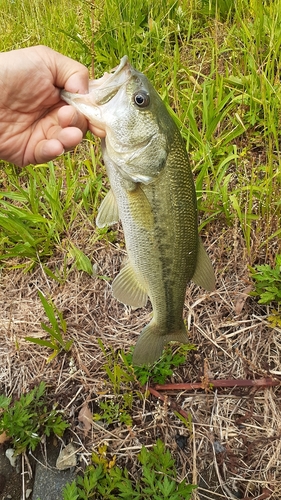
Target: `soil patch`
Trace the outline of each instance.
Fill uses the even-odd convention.
[[[132,412],[133,426],[116,424],[102,427],[95,423],[86,436],[77,417],[85,402],[94,414],[105,397],[113,397],[103,366],[104,356],[97,339],[117,353],[121,349],[127,351],[136,341],[138,334],[150,318],[151,308],[134,310],[119,303],[112,297],[108,277],[112,278],[117,274],[125,254],[120,232],[120,244],[98,243],[92,249],[89,242],[83,249],[96,265],[98,277],[91,277],[83,273],[71,272],[63,284],[50,280],[39,266],[28,275],[16,270],[1,273],[0,302],[2,306],[0,367],[0,390],[6,394],[17,397],[43,380],[48,384],[50,398],[62,408],[71,423],[72,439],[79,449],[80,470],[89,462],[92,452],[106,441],[109,455],[116,456],[118,465],[127,467],[133,476],[136,472],[136,456],[142,445],[151,447],[160,437],[176,458],[179,479],[185,478],[201,487],[194,494],[194,499],[224,498],[265,499],[279,500],[281,496],[281,428],[280,387],[254,388],[240,387],[168,392],[163,402],[152,395],[133,400]],[[280,351],[281,345],[280,328],[269,326],[266,319],[268,311],[248,295],[251,285],[247,266],[249,262],[241,236],[230,228],[222,229],[219,222],[212,229],[212,238],[204,242],[215,265],[218,289],[209,295],[191,283],[187,289],[184,315],[189,328],[190,342],[197,346],[197,351],[191,352],[185,365],[174,373],[171,382],[198,382],[211,379],[255,379],[270,377],[279,380],[281,375]],[[45,334],[40,325],[41,321],[47,322],[38,294],[38,290],[51,297],[67,322],[67,337],[75,340],[70,354],[62,354],[47,364],[49,350],[25,341],[25,336],[44,338]],[[179,419],[169,402],[190,414],[190,429]],[[65,265],[61,257],[57,256],[47,265],[55,270]]]

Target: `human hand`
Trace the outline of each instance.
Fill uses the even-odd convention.
[[[64,88],[71,92],[88,93],[88,69],[81,64],[45,46],[37,46],[12,51],[0,54],[0,158],[21,166],[49,161],[62,153],[75,147],[82,139],[88,127],[86,118],[71,106],[66,105],[60,98],[60,90]],[[99,135],[99,130],[91,129]]]

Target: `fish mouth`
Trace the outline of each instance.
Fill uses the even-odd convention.
[[[106,73],[100,78],[89,82],[89,94],[77,94],[68,92],[63,89],[60,94],[62,99],[73,106],[86,116],[91,124],[98,127],[103,128],[104,124],[103,122],[101,110],[99,107],[107,103],[116,95],[120,88],[129,81],[132,73],[132,68],[126,55],[122,57],[119,65],[113,69],[110,73]]]
[[[131,73],[132,68],[129,62],[128,56],[125,55],[121,58],[120,63],[117,67],[113,68],[109,73],[106,72],[100,79],[92,80],[90,81],[89,86],[90,93],[93,92],[95,100],[95,105],[100,105],[104,104],[110,100],[118,91],[122,85],[126,83],[130,79]]]

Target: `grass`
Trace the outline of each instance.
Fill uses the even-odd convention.
[[[124,54],[128,55],[133,65],[149,77],[175,119],[187,144],[197,191],[200,228],[218,262],[218,277],[230,269],[233,275],[238,273],[239,264],[247,270],[238,274],[243,286],[252,280],[247,266],[264,265],[274,269],[276,257],[280,253],[281,187],[280,123],[281,109],[281,0],[266,3],[255,0],[188,1],[172,0],[156,2],[124,0],[64,0],[57,2],[30,0],[1,0],[2,26],[0,45],[1,51],[38,44],[45,44],[87,65],[92,75],[98,77],[116,65]],[[107,280],[107,270],[100,270],[99,254],[100,244],[109,252],[113,241],[119,252],[123,254],[123,243],[118,230],[97,230],[94,223],[97,209],[108,188],[98,142],[88,135],[83,145],[47,164],[18,169],[4,161],[0,164],[0,265],[2,273],[25,275],[37,286],[38,269],[42,270],[47,289],[45,295],[52,298],[71,282],[72,273],[77,271],[79,280],[90,295],[93,285],[93,275]],[[103,421],[108,425],[131,425],[139,395],[132,390],[132,399],[120,403],[118,391],[121,383],[132,385],[135,376],[124,368],[120,356],[108,355],[105,349],[102,373],[106,375],[111,384],[111,396],[103,401]],[[66,332],[78,331],[85,316],[92,325],[92,312],[99,300],[94,293],[88,309],[79,314],[79,297],[70,297],[66,304],[52,305],[56,314],[64,308],[64,316],[56,315],[50,340],[54,353],[67,350],[62,335],[66,323],[61,322],[75,302],[75,317]],[[226,325],[219,339],[228,334],[228,322],[234,321],[232,315],[221,314],[223,291],[217,306],[219,319],[210,323],[215,332],[219,321]],[[71,352],[78,363],[79,336],[72,346]],[[273,353],[278,352],[278,341],[272,341],[268,348]],[[112,306],[108,305],[108,316],[114,325],[115,318]],[[157,376],[165,375],[166,366],[157,367]],[[179,367],[168,365],[170,379]],[[263,370],[270,370],[270,362],[264,361]],[[22,356],[15,338],[16,356]],[[217,347],[219,342],[213,333],[212,342]],[[126,321],[126,312],[120,312],[122,321]],[[96,330],[95,320],[89,331]],[[49,364],[58,363],[58,359],[51,359]],[[63,364],[69,354],[63,353]],[[205,324],[198,325],[204,332]],[[120,410],[124,419],[120,423]],[[273,293],[279,297],[279,289]],[[147,374],[141,372],[144,381]]]
[[[52,255],[58,245],[63,249],[69,251],[79,268],[91,274],[93,271],[87,257],[77,249],[73,241],[69,240],[69,230],[78,219],[83,223],[82,218],[88,217],[90,222],[92,212],[96,214],[99,201],[103,190],[102,183],[102,170],[97,171],[97,160],[93,153],[93,145],[89,144],[89,158],[81,158],[76,162],[75,156],[66,155],[59,167],[52,162],[35,166],[29,166],[22,171],[17,171],[14,167],[9,165],[3,172],[3,183],[7,188],[0,193],[0,205],[1,209],[0,222],[0,260],[3,262],[17,256],[26,259],[26,264],[18,264],[29,270],[35,263],[43,262]]]
[[[48,358],[47,362],[49,362],[62,351],[69,352],[73,343],[73,340],[65,340],[64,335],[66,332],[67,326],[62,314],[57,309],[51,301],[49,302],[39,290],[39,297],[45,312],[51,326],[46,325],[45,323],[41,323],[41,326],[45,332],[49,334],[49,340],[44,340],[36,338],[30,337],[26,337],[26,340],[45,347],[53,349],[53,353]]]
[[[278,224],[281,209],[277,193],[280,189],[281,170],[279,144],[281,94],[280,85],[281,1],[265,4],[254,2],[188,2],[185,6],[178,1],[148,3],[143,1],[138,7],[129,1],[108,0],[102,3],[89,1],[54,4],[33,2],[15,2],[3,3],[3,37],[1,41],[1,51],[42,42],[90,66],[94,60],[95,75],[100,76],[104,71],[116,65],[125,52],[137,68],[147,74],[176,118],[188,147],[195,176],[201,220],[201,229],[220,216],[228,225],[238,219],[249,255],[258,261],[261,248],[268,254],[271,240],[280,236]],[[63,166],[63,174],[51,165],[25,169],[26,189],[10,173],[11,167],[3,165],[8,177],[6,198],[15,199],[19,202],[23,217],[9,205],[9,224],[2,219],[2,241],[6,242],[4,254],[9,257],[17,254],[34,259],[50,255],[55,245],[61,244],[62,234],[67,233],[80,211],[98,205],[101,177],[95,173],[92,153],[86,152],[93,161],[85,160],[83,179],[85,183],[81,191],[81,166],[77,168],[77,156],[67,156]],[[45,203],[40,203],[33,195],[39,190],[44,191]],[[18,233],[28,240],[24,248],[14,235]],[[63,181],[65,197],[63,201],[58,198]],[[73,207],[72,198],[83,198]],[[42,220],[47,214],[52,223]],[[23,227],[22,218],[26,220],[27,227]],[[253,238],[256,249],[252,252]]]

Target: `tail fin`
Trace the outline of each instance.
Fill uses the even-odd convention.
[[[162,331],[157,324],[153,324],[153,319],[143,330],[141,333],[134,350],[132,362],[134,366],[135,365],[139,366],[145,364],[151,364],[155,362],[161,355],[165,344],[171,341],[175,341],[183,343],[188,343],[189,341],[187,333],[186,328],[183,322],[180,330],[170,333],[166,333]]]

